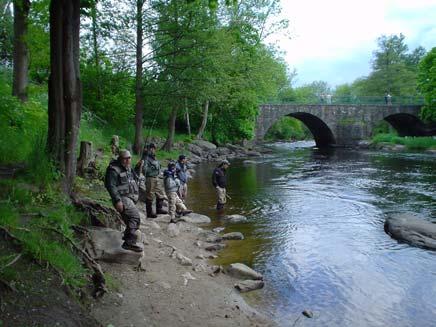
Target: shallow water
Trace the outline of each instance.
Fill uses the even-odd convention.
[[[418,153],[385,153],[356,150],[336,149],[325,152],[311,148],[308,142],[272,144],[273,153],[253,161],[233,161],[228,173],[230,199],[225,214],[245,214],[249,219],[249,223],[227,226],[226,231],[241,231],[247,238],[243,241],[233,241],[220,254],[218,263],[226,265],[235,262],[243,262],[263,273],[266,283],[265,289],[247,294],[247,300],[272,316],[284,326],[436,326],[436,252],[401,244],[386,235],[383,228],[385,218],[392,212],[415,212],[436,223],[436,157],[430,154]],[[212,164],[201,164],[196,169],[195,177],[190,183],[188,205],[196,211],[214,218],[213,225],[222,225],[215,212],[215,194],[211,182]],[[310,320],[300,315],[305,308],[314,312],[314,318]]]

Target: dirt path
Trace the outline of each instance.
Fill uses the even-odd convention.
[[[132,326],[269,326],[276,325],[248,306],[234,287],[235,279],[221,272],[213,276],[209,275],[218,267],[212,266],[207,258],[214,253],[204,250],[205,245],[211,245],[204,241],[210,232],[193,225],[183,222],[177,224],[180,231],[179,235],[172,237],[168,235],[168,222],[145,220],[141,230],[146,235],[146,242],[142,264],[147,271],[139,271],[134,267],[123,264],[103,264],[103,270],[112,276],[112,291],[92,306],[91,314],[105,326],[112,325],[116,327]],[[192,260],[193,265],[182,265],[178,259],[174,257],[177,252]]]

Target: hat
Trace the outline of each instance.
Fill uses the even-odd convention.
[[[181,161],[187,158],[186,157],[185,155],[184,155],[179,155],[178,160]]]
[[[226,165],[230,165],[230,162],[227,160],[225,159],[221,161],[221,165],[228,164]]]
[[[119,158],[123,158],[123,159],[127,158],[131,158],[131,154],[130,151],[127,150],[127,149],[124,149],[120,150],[119,154]]]
[[[175,168],[176,164],[172,161],[171,160],[168,164],[168,166],[167,166],[170,171],[172,168]]]

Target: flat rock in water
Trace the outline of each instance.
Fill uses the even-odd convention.
[[[99,260],[112,263],[117,263],[138,264],[144,252],[136,252],[123,249],[121,246],[123,242],[122,238],[123,234],[122,232],[108,228],[100,227],[87,227],[89,239],[87,241],[86,248],[93,259]],[[142,243],[141,238],[138,243]]]
[[[262,274],[260,274],[244,264],[240,263],[235,263],[228,266],[227,271],[229,275],[242,279],[258,280],[262,280],[263,278]]]
[[[205,250],[210,251],[218,251],[224,248],[225,248],[226,245],[224,244],[215,244],[205,247]]]
[[[189,214],[181,217],[180,220],[194,224],[206,224],[211,222],[211,219],[207,216],[195,213],[191,213]]]
[[[436,225],[430,222],[409,213],[403,213],[394,215],[386,219],[384,227],[386,233],[397,240],[406,242],[414,246],[421,247],[429,249],[436,250]]]
[[[222,236],[222,239],[227,240],[243,240],[244,238],[243,234],[239,232],[230,232],[232,233],[227,233]]]
[[[215,227],[217,228],[213,228],[212,231],[216,233],[220,233],[225,230],[225,227]]]
[[[261,280],[245,280],[235,284],[235,288],[239,290],[242,293],[251,291],[263,288],[264,286],[264,282]]]
[[[236,214],[232,215],[228,215],[223,217],[223,220],[230,223],[235,223],[246,222],[247,220],[248,219],[244,216]]]

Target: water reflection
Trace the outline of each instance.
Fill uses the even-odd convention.
[[[384,233],[383,225],[386,215],[392,212],[407,211],[417,212],[432,220],[436,215],[436,157],[424,154],[393,154],[337,149],[326,152],[291,144],[274,145],[274,153],[253,163],[233,162],[228,174],[230,201],[225,213],[242,213],[248,216],[250,223],[226,226],[226,231],[241,231],[247,238],[243,241],[233,241],[221,254],[218,263],[244,262],[265,274],[266,286],[263,290],[248,294],[248,300],[262,306],[284,326],[289,326],[299,317],[303,309],[308,308],[315,312],[315,319],[299,320],[297,325],[326,326],[433,326],[436,315],[436,261],[435,253],[397,243]],[[222,225],[214,210],[215,199],[210,177],[213,165],[202,163],[190,185],[190,207],[214,218],[213,225]]]

